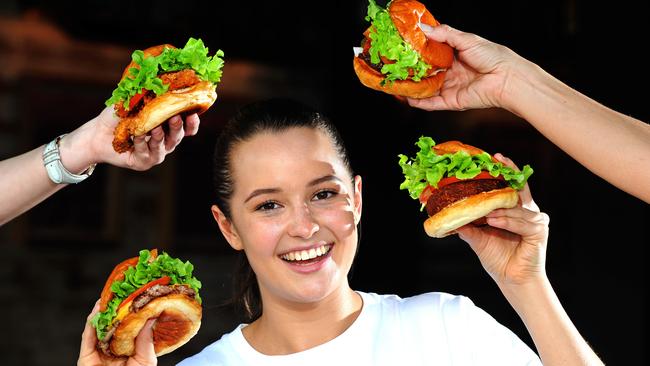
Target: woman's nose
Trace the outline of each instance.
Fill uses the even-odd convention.
[[[291,222],[289,226],[289,235],[308,239],[313,235],[319,230],[319,226],[308,207],[302,207],[297,209],[295,215],[291,218]]]

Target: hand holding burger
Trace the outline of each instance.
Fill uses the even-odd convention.
[[[125,69],[121,80],[111,96],[106,102],[107,106],[113,105],[117,115],[121,119],[114,132],[113,148],[120,153],[128,151],[133,147],[132,139],[144,135],[173,116],[180,114],[204,113],[217,99],[216,87],[222,75],[223,59],[223,52],[219,49],[214,56],[208,56],[208,50],[200,39],[190,38],[182,50],[166,44],[135,51],[132,56],[132,61]]]
[[[482,224],[485,220],[479,220],[497,208],[513,208],[519,200],[517,191],[523,189],[528,178],[534,171],[527,165],[520,171],[504,165],[485,152],[478,148],[455,141],[437,144],[429,137],[421,137],[416,144],[420,149],[414,158],[399,154],[399,163],[406,178],[399,188],[408,190],[411,197],[419,200],[430,216],[424,223],[425,231],[429,236],[439,238],[452,234],[456,229],[471,223]]]
[[[422,3],[414,0],[392,0],[385,9],[379,7],[374,0],[370,0],[367,19],[372,24],[364,33],[362,47],[355,50],[354,69],[360,81],[367,87],[398,96],[414,98],[427,98],[436,94],[444,82],[446,69],[453,64],[453,50],[449,45],[428,39],[420,27],[422,23],[434,27],[440,24],[425,7]]]
[[[159,256],[156,250],[142,250],[139,257],[130,258],[122,262],[115,267],[107,280],[101,295],[96,315],[89,322],[95,330],[96,349],[99,356],[107,359],[122,358],[134,356],[138,347],[136,338],[144,328],[146,337],[148,331],[147,324],[151,326],[151,338],[153,342],[153,352],[157,357],[171,352],[189,341],[197,332],[200,326],[202,313],[201,299],[198,293],[202,283],[192,276],[193,267],[191,263],[170,257],[166,252]],[[84,341],[88,344],[89,335],[84,333]],[[85,347],[82,342],[82,354]],[[155,320],[152,325],[148,320]]]

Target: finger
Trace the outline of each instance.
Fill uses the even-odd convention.
[[[139,156],[140,157],[144,157],[148,156],[149,152],[149,149],[146,136],[144,135],[140,135],[142,136],[137,136],[133,138],[133,142],[134,148],[133,153]]]
[[[198,114],[194,113],[186,117],[185,122],[185,136],[193,136],[197,134],[198,132],[199,127],[200,123],[200,119],[198,116]]]
[[[445,109],[445,103],[442,97],[438,96],[422,99],[411,98],[407,98],[407,101],[410,106],[418,108],[429,111],[440,110]]]
[[[165,133],[162,126],[158,126],[151,131],[151,137],[147,144],[149,157],[150,162],[157,164],[161,163],[163,161],[166,154],[164,150],[165,137]]]
[[[91,321],[94,316],[99,312],[99,306],[100,300],[97,300],[91,312],[87,317],[83,333],[82,333],[79,358],[85,357],[95,352],[95,346],[97,342],[97,338],[95,328],[91,325]]]
[[[535,222],[539,222],[541,219],[540,213],[533,210],[528,209],[522,206],[517,206],[509,209],[498,209],[494,210],[487,215],[486,214],[486,218],[505,217],[516,218],[520,218],[528,221]]]
[[[548,216],[543,213],[536,213],[537,216],[534,219],[530,220],[520,217],[500,216],[502,217],[488,217],[487,222],[490,226],[508,231],[512,233],[517,234],[524,237],[538,234],[546,230],[548,223]]]
[[[434,27],[432,27],[426,24],[420,23],[420,27],[427,37],[428,38],[438,42],[446,43],[459,51],[462,51],[471,47],[481,39],[480,37],[474,34],[463,32],[453,28],[451,26],[444,24]]]
[[[115,110],[112,105],[111,106],[105,107],[98,116],[100,120],[106,126],[110,128],[115,128],[119,122],[120,119],[119,119],[115,113]]]
[[[183,126],[183,122],[182,118],[178,115],[171,117],[168,123],[169,123],[169,131],[165,139],[165,149],[169,152],[173,151],[183,138],[185,134]]]
[[[155,324],[155,319],[148,319],[147,321],[136,338],[135,343],[135,355],[133,356],[137,362],[142,365],[152,365],[156,363],[156,357],[154,345],[153,340],[153,327]]]

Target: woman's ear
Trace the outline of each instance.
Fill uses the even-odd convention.
[[[355,225],[359,224],[361,218],[362,206],[362,181],[361,176],[357,175],[354,179],[354,213]]]
[[[236,250],[242,250],[243,246],[240,237],[237,232],[236,229],[230,219],[227,218],[217,205],[213,205],[211,209],[213,216],[219,227],[222,233],[228,242],[231,247]]]

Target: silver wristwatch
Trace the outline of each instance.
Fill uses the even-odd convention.
[[[73,174],[66,169],[61,162],[59,150],[59,142],[66,134],[59,136],[46,145],[43,154],[43,161],[49,177],[55,184],[68,183],[78,183],[89,177],[95,169],[96,164],[92,164],[89,168],[80,174]]]

